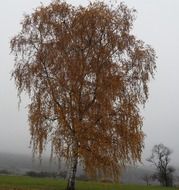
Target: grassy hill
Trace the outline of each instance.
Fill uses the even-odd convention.
[[[66,186],[66,181],[57,179],[49,179],[35,178],[23,176],[0,176],[0,190],[49,190],[64,190]],[[77,181],[77,190],[175,190],[179,189],[179,188],[165,188],[158,186],[153,186],[135,185],[127,185],[117,184],[105,183],[89,182],[91,181],[85,182],[81,181]]]

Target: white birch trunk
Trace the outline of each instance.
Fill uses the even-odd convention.
[[[75,143],[74,143],[72,155],[70,162],[70,165],[68,178],[68,182],[66,190],[75,190],[75,184],[76,174],[78,162],[77,146]]]

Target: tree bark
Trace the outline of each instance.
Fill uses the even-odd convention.
[[[73,147],[73,148],[72,152],[73,150],[72,157],[70,163],[70,167],[69,172],[68,181],[66,190],[75,190],[75,186],[76,174],[78,162],[78,156],[76,143]]]

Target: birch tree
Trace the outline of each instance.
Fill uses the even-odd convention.
[[[41,155],[47,142],[51,142],[52,151],[58,156],[68,161],[70,168],[68,180],[67,190],[75,190],[75,178],[78,165],[82,164],[88,175],[101,175],[112,178],[117,180],[120,174],[121,168],[128,163],[140,161],[143,144],[144,135],[142,131],[142,116],[140,112],[141,105],[145,105],[145,103],[148,98],[148,83],[154,73],[155,67],[155,52],[151,47],[135,37],[132,33],[133,25],[135,18],[135,10],[129,9],[126,5],[122,4],[111,6],[101,2],[90,3],[85,7],[81,6],[75,7],[65,2],[58,1],[53,1],[47,6],[41,5],[31,14],[25,15],[21,24],[21,30],[11,41],[11,50],[15,57],[15,65],[12,74],[19,96],[25,91],[29,96],[30,100],[28,107],[28,117],[30,128],[30,133],[34,152]]]

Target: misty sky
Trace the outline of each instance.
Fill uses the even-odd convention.
[[[125,0],[124,1],[128,6],[137,10],[137,19],[134,25],[134,32],[136,36],[152,46],[156,51],[158,57],[157,62],[157,71],[155,75],[155,80],[152,80],[150,84],[150,94],[148,102],[142,111],[144,118],[144,124],[143,129],[146,135],[145,142],[145,148],[143,154],[144,159],[150,155],[150,152],[154,144],[163,143],[173,150],[172,163],[179,165],[179,84],[179,24],[178,20],[179,16],[179,0]],[[10,75],[14,64],[12,55],[10,55],[9,41],[20,29],[20,22],[22,19],[24,13],[31,13],[42,1],[45,5],[51,1],[49,0],[8,0],[1,2],[0,11],[0,85],[0,152],[26,153],[30,154],[29,144],[30,138],[27,119],[27,110],[25,109],[27,98],[22,100],[20,110],[18,110],[18,101],[16,89]],[[68,0],[67,2],[77,5],[81,4],[85,5],[89,2],[86,0]]]

